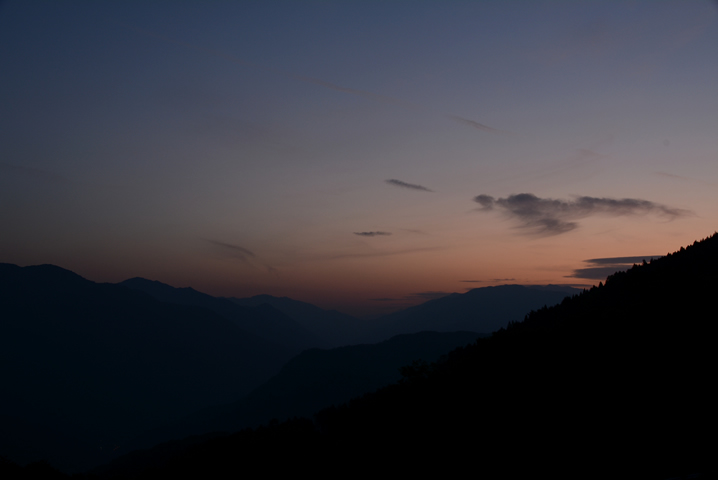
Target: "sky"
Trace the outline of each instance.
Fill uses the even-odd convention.
[[[284,295],[356,315],[376,315],[450,293],[499,284],[593,285],[614,269],[673,251],[718,230],[718,3],[706,0],[651,1],[96,1],[5,0],[0,7],[0,262],[23,265],[56,264],[97,282],[116,282],[138,276],[219,296]]]

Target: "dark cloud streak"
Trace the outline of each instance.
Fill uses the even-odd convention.
[[[240,246],[226,243],[214,240],[207,239],[206,241],[211,244],[221,248],[232,256],[241,260],[249,264],[249,258],[256,258],[256,255],[251,251],[247,249]]]
[[[644,260],[649,261],[652,259],[661,257],[664,255],[651,255],[647,256],[640,256],[618,257],[612,257],[589,259],[583,261],[593,265],[603,265],[626,264],[631,265],[640,263]]]
[[[426,187],[420,185],[407,183],[397,179],[387,179],[385,183],[403,188],[421,191],[430,192],[434,191]]]
[[[355,235],[368,237],[381,236],[386,236],[393,235],[389,232],[377,231],[366,231],[364,232],[353,232]]]
[[[615,257],[599,258],[584,260],[587,266],[583,268],[575,269],[571,275],[567,275],[566,278],[604,279],[610,275],[619,271],[624,271],[629,269],[635,264],[641,264],[644,260],[648,262],[653,259],[662,257],[662,255],[649,255],[645,256]]]
[[[475,121],[458,116],[454,115],[445,115],[450,119],[454,121],[474,128],[481,131],[493,133],[500,133],[501,131],[497,129],[488,126]]]
[[[417,248],[401,250],[379,252],[357,253],[340,254],[330,257],[332,259],[357,258],[363,258],[382,257],[400,255],[423,252],[442,250],[442,247],[424,247],[422,248]]]
[[[255,267],[253,268],[262,267],[267,270],[267,272],[277,277],[280,275],[277,269],[265,263],[253,252],[244,247],[215,240],[205,239],[205,241],[213,245],[222,251],[224,255],[239,260],[248,266]]]
[[[514,281],[517,279],[513,278],[502,278],[504,279],[497,278],[493,278],[495,279],[485,280],[461,280],[458,282],[463,283],[492,283],[503,282]]]

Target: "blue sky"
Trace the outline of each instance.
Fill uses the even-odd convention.
[[[75,2],[9,1],[0,3],[0,217],[0,261],[21,264],[53,263],[100,282],[141,276],[218,295],[244,296],[262,293],[288,296],[363,315],[408,305],[433,294],[502,283],[596,283],[572,276],[592,259],[663,254],[714,232],[718,221],[718,5],[708,1],[271,2]]]

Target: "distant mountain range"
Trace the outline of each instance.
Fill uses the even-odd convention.
[[[266,340],[286,347],[297,353],[302,350],[318,346],[324,346],[325,342],[295,319],[276,308],[269,302],[258,302],[244,306],[238,302],[234,302],[224,298],[217,298],[197,291],[191,288],[175,288],[157,281],[153,281],[137,277],[117,284],[131,289],[141,291],[163,302],[175,304],[205,308],[230,320],[240,328]],[[304,304],[317,310],[320,316],[325,311],[308,304]]]
[[[99,284],[52,265],[24,267],[0,263],[0,370],[3,380],[0,390],[0,454],[21,462],[44,458],[65,471],[78,471],[108,460],[149,439],[156,441],[172,438],[170,432],[204,432],[224,424],[231,430],[277,418],[310,414],[313,410],[344,401],[397,380],[399,366],[415,360],[433,361],[441,354],[508,323],[521,320],[528,311],[559,302],[569,291],[509,286],[473,290],[465,294],[455,294],[369,322],[284,297],[259,296],[246,299],[216,298],[189,288],[178,288],[137,277],[118,284]],[[415,333],[425,330],[475,332],[445,335],[427,333],[388,340],[398,334]],[[384,343],[326,350],[315,349],[370,342]],[[302,354],[287,364],[291,357],[305,350]]]
[[[367,322],[355,318],[334,310],[325,310],[311,304],[291,299],[287,297],[276,297],[269,295],[259,295],[248,298],[229,298],[228,300],[238,305],[256,307],[268,305],[280,311],[300,324],[306,330],[311,332],[320,339],[322,343],[314,346],[335,347],[354,344],[361,340],[367,327]]]
[[[493,287],[475,288],[463,294],[455,293],[384,316],[372,322],[372,328],[367,330],[364,338],[368,341],[378,341],[398,334],[413,333],[426,330],[443,332],[462,331],[472,331],[484,333],[490,333],[506,326],[510,322],[522,321],[529,311],[559,303],[566,297],[576,294],[581,291],[572,287],[554,286],[537,286],[503,285]]]
[[[567,296],[579,293],[579,289],[556,285],[536,286],[506,285],[473,289],[463,294],[456,293],[371,320],[361,320],[333,310],[324,310],[311,304],[284,297],[261,295],[248,298],[216,298],[189,288],[175,288],[156,281],[135,278],[119,284],[149,294],[162,301],[179,304],[205,307],[236,322],[238,326],[270,341],[296,349],[317,347],[328,348],[363,343],[377,343],[397,335],[427,331],[447,332],[468,331],[487,334],[506,326],[511,322],[521,321],[528,312],[558,303]]]

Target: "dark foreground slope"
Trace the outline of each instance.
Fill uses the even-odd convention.
[[[315,421],[297,420],[203,441],[189,439],[123,458],[101,473],[106,476],[136,475],[141,478],[208,477],[225,472],[295,473],[305,471],[323,477],[362,473],[467,475],[488,477],[548,474],[554,477],[580,478],[598,475],[626,478],[663,478],[695,472],[715,472],[716,395],[714,391],[716,358],[715,293],[718,282],[718,234],[678,252],[610,277],[605,284],[563,301],[560,305],[529,314],[525,321],[456,351],[428,368],[406,368],[404,381],[338,408],[324,410],[315,416]]]

